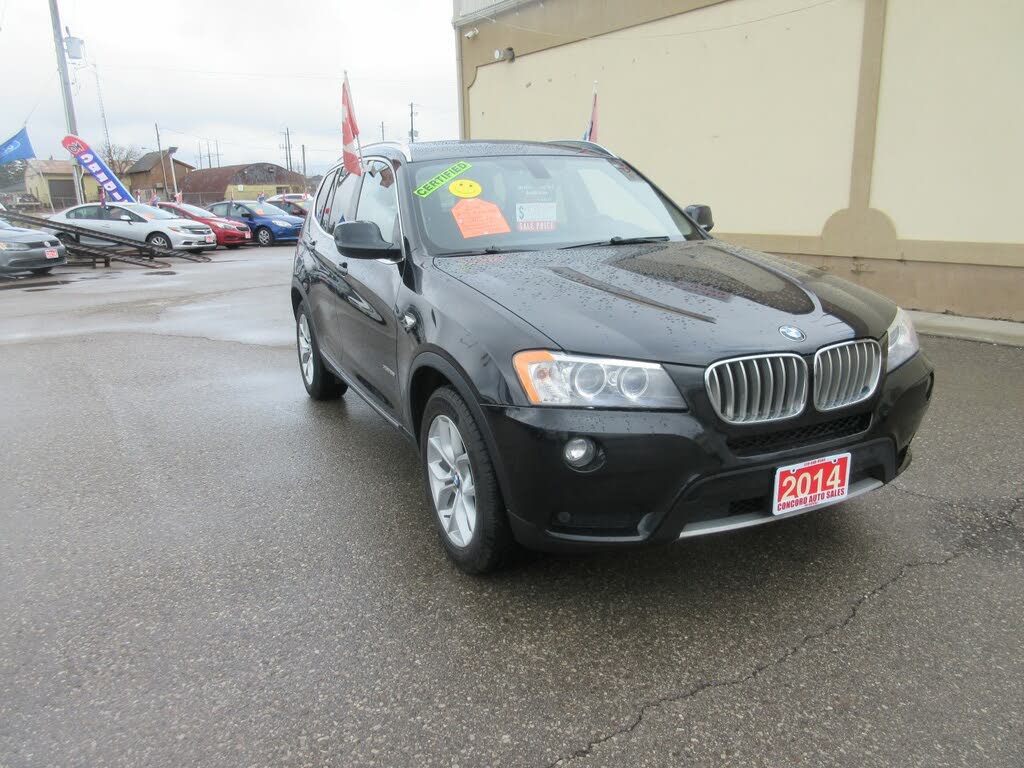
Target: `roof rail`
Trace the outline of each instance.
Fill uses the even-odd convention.
[[[408,143],[396,141],[382,141],[380,142],[376,142],[367,145],[366,149],[370,149],[374,146],[378,146],[383,145],[397,148],[403,155],[406,161],[411,161],[411,152]]]
[[[601,145],[587,140],[573,140],[568,139],[564,140],[553,140],[545,143],[556,144],[581,149],[586,149],[611,157],[616,157],[612,152]]]

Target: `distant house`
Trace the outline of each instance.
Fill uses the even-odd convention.
[[[155,192],[162,200],[170,200],[173,195],[174,183],[176,179],[179,191],[184,177],[194,170],[193,166],[172,157],[168,149],[161,152],[149,152],[144,155],[129,168],[122,180],[135,198],[141,202],[148,202]]]
[[[302,174],[290,171],[283,167],[272,163],[252,163],[191,171],[184,179],[179,178],[179,188],[182,192],[184,201],[200,205],[206,205],[227,199],[255,199],[261,192],[267,196],[288,193],[300,193],[305,191],[305,180]]]
[[[33,196],[45,207],[55,210],[61,210],[76,204],[74,185],[74,164],[69,160],[40,159],[34,158],[27,161],[25,175],[25,192]],[[99,189],[95,180],[89,174],[84,174],[83,181],[87,203],[99,200]]]

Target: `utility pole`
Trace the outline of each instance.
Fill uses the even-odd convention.
[[[210,147],[210,143],[207,139],[207,159],[209,168],[213,168],[212,157],[212,153]]]
[[[215,142],[217,162],[217,168],[221,167],[221,153],[219,149],[219,139],[216,139]]]
[[[197,168],[201,170],[203,168],[202,164],[203,160],[202,147],[201,142],[198,142]]]
[[[385,141],[385,124],[382,120],[380,124],[381,136],[381,142]]]
[[[302,167],[302,173],[304,180],[303,187],[303,191],[306,192],[307,179],[306,154],[306,145],[302,143],[301,147]]]
[[[166,167],[164,163],[164,155],[162,149],[158,125],[154,124],[156,132],[156,136],[158,151],[158,155],[160,159],[161,168],[163,179],[165,196],[167,193],[168,185]]]
[[[283,133],[285,140],[283,147],[285,154],[285,163],[287,170],[292,171],[294,170],[292,155],[292,147],[290,137],[290,130],[286,127]]]
[[[177,151],[177,147],[169,147],[168,152],[169,163],[171,171],[172,186],[174,194],[174,201],[177,202],[178,189],[177,186],[173,155]]]
[[[414,103],[410,102],[409,106],[410,108],[410,121],[409,142],[414,143],[417,133],[414,127],[414,118],[415,114],[414,109]]]
[[[70,135],[77,135],[77,126],[70,86],[70,81],[61,30],[59,11],[56,0],[49,0],[54,43],[61,83],[67,130]],[[74,186],[76,200],[78,204],[85,202],[81,166],[77,161],[73,161]]]

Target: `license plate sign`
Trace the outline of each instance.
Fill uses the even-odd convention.
[[[205,238],[205,242],[208,243],[213,243],[215,238],[212,234],[210,235],[206,235]]]
[[[250,239],[251,237],[251,232],[248,232],[248,231],[244,233],[244,238],[246,239]]]
[[[45,249],[45,258],[50,259],[54,259],[58,258],[59,254],[57,249]]]
[[[824,503],[842,500],[848,494],[851,453],[844,453],[811,460],[802,463],[781,467],[776,471],[773,499],[773,515],[781,515]]]

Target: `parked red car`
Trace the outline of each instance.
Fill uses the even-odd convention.
[[[247,225],[217,216],[208,210],[191,204],[181,203],[159,202],[158,206],[181,217],[195,220],[208,224],[216,235],[217,245],[222,245],[230,249],[237,248],[244,244],[252,242],[252,233]]]

